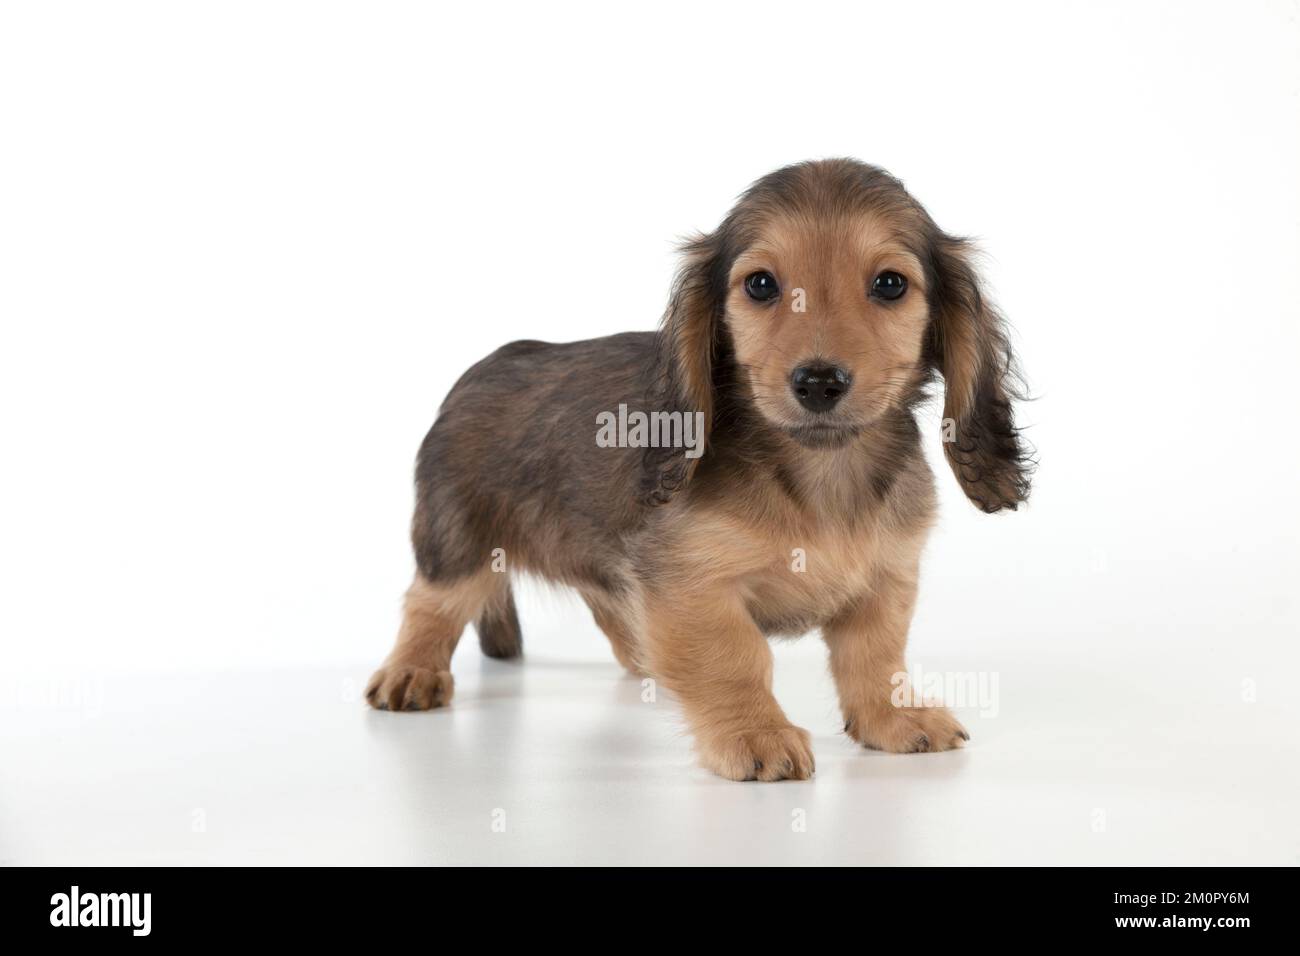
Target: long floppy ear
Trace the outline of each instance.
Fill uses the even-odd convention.
[[[658,336],[657,362],[650,397],[653,411],[681,412],[684,428],[694,442],[690,448],[646,448],[643,493],[652,504],[664,504],[689,481],[705,451],[714,413],[714,366],[720,333],[724,292],[719,289],[720,242],[715,234],[695,238],[682,247],[684,258],[675,279]]]
[[[931,302],[932,318],[927,350],[930,361],[943,375],[945,382],[943,449],[952,469],[968,498],[986,513],[1016,509],[1028,496],[1033,462],[1014,423],[1012,401],[1024,397],[1002,317],[986,297],[971,262],[971,248],[967,241],[940,234],[931,247]]]

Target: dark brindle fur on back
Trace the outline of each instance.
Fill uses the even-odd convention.
[[[450,656],[466,623],[475,622],[485,653],[504,658],[522,649],[508,572],[528,571],[579,590],[626,668],[656,676],[679,697],[706,766],[733,779],[807,777],[814,768],[807,732],[790,725],[771,693],[771,658],[763,635],[823,629],[849,735],[866,745],[894,751],[939,750],[959,745],[967,734],[942,706],[893,707],[891,678],[905,669],[903,652],[914,600],[920,550],[934,516],[934,493],[913,411],[937,373],[946,383],[944,452],[968,497],[985,512],[1016,508],[1028,493],[1028,459],[1011,416],[1016,378],[1002,320],[981,289],[965,242],[944,234],[895,178],[849,159],[800,164],[777,171],[752,185],[718,229],[689,243],[661,330],[565,344],[524,341],[507,345],[469,369],[452,390],[418,453],[413,541],[418,571],[397,645],[367,690],[375,707],[420,710],[450,701]],[[597,418],[622,406],[633,411],[701,412],[707,438],[698,459],[679,448],[597,447]],[[768,298],[749,291],[756,275],[770,279]]]

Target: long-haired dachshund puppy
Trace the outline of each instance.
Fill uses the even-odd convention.
[[[894,177],[854,160],[830,160],[784,167],[753,184],[715,232],[690,241],[660,329],[567,344],[523,341],[505,346],[473,366],[453,388],[419,451],[412,536],[417,566],[395,647],[368,686],[367,699],[380,710],[425,710],[451,701],[450,659],[466,624],[474,621],[484,653],[496,658],[520,654],[521,638],[508,572],[529,571],[579,591],[626,669],[654,677],[678,696],[705,766],[730,780],[808,778],[815,770],[808,732],[791,724],[772,693],[772,657],[765,637],[822,629],[848,735],[867,747],[902,753],[957,748],[969,735],[947,710],[936,706],[898,707],[891,702],[916,598],[919,556],[935,515],[935,493],[913,412],[937,372],[945,383],[943,451],[967,496],[986,513],[1015,508],[1028,494],[1029,461],[1012,418],[1018,383],[1002,320],[982,290],[965,242],[944,233]]]

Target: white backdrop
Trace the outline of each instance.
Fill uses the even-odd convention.
[[[1208,682],[1285,691],[1297,639],[1296,362],[1300,248],[1300,31],[1295,4],[708,4],[696,2],[641,6],[241,3],[7,4],[0,10],[0,392],[4,466],[0,473],[0,673],[371,665],[387,651],[412,565],[406,535],[413,454],[445,392],[466,365],[513,338],[568,340],[654,326],[665,302],[677,236],[713,226],[748,182],[784,162],[849,154],[895,171],[947,230],[977,235],[1038,401],[1020,413],[1043,460],[1029,510],[991,519],[974,511],[942,471],[943,522],[930,543],[913,646],[919,654],[953,640],[976,662],[982,642],[1017,642],[1097,668],[1156,667],[1173,655]],[[536,653],[607,656],[603,640],[576,604],[532,595],[523,610],[527,646]],[[1158,688],[1160,671],[1142,670],[1132,679]]]

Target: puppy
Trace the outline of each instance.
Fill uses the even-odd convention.
[[[904,650],[917,592],[918,559],[935,515],[935,494],[913,412],[937,372],[945,384],[943,451],[967,497],[985,512],[1013,509],[1028,496],[1029,460],[1012,419],[1018,383],[1002,319],[981,289],[966,242],[945,234],[893,176],[854,160],[829,160],[784,167],[753,184],[715,232],[690,241],[660,329],[567,344],[521,341],[505,346],[472,367],[453,388],[419,451],[412,536],[417,567],[395,648],[367,686],[367,699],[380,710],[422,710],[447,704],[452,696],[451,656],[466,623],[474,622],[483,652],[496,658],[520,654],[521,636],[507,572],[529,571],[579,591],[626,669],[655,677],[679,698],[704,766],[731,780],[806,778],[815,771],[809,733],[791,724],[772,694],[772,659],[766,637],[822,630],[849,737],[868,747],[900,753],[954,749],[970,737],[945,708],[892,706],[893,676],[905,670]]]

